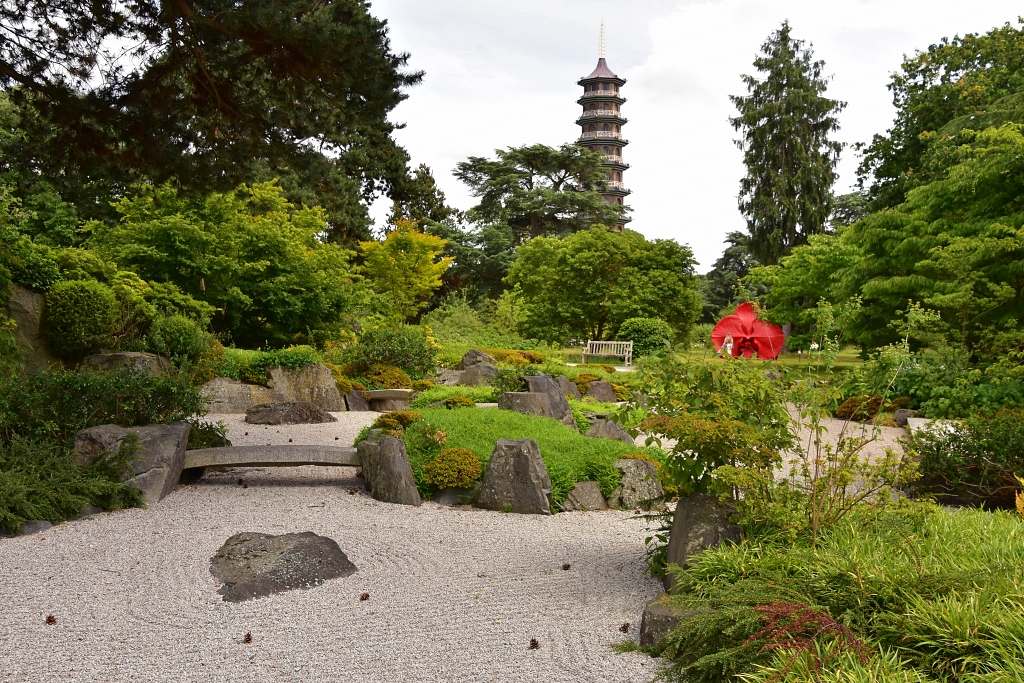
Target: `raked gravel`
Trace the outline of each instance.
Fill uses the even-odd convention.
[[[368,496],[352,467],[300,467],[271,469],[240,469],[208,475],[194,485],[184,486],[156,505],[81,519],[32,535],[0,540],[0,681],[154,681],[288,681],[617,682],[650,681],[659,668],[657,661],[640,653],[614,653],[610,644],[636,638],[644,603],[658,594],[659,584],[646,576],[643,560],[645,525],[628,512],[566,513],[545,517],[442,507],[428,501],[418,508],[380,503]],[[309,530],[335,539],[359,571],[309,590],[297,590],[243,603],[223,603],[209,570],[210,558],[228,537],[243,530],[277,534]],[[340,423],[265,428],[245,425],[240,416],[223,416],[235,445],[279,443],[350,445],[358,430],[377,416],[373,413],[336,413]],[[631,624],[628,635],[618,631],[624,621]],[[528,649],[532,637],[541,648]],[[44,623],[51,613],[57,625]]]

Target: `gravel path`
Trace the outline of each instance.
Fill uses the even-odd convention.
[[[426,503],[418,508],[380,503],[369,497],[350,467],[243,469],[208,476],[151,507],[79,519],[39,534],[0,540],[0,681],[245,681],[450,681],[454,682],[575,681],[649,681],[658,669],[657,661],[637,653],[615,654],[608,644],[636,637],[644,603],[658,593],[658,584],[644,575],[642,523],[626,512],[566,513],[548,517],[505,514]],[[307,590],[296,590],[245,603],[223,603],[209,571],[209,559],[229,536],[244,530],[275,534],[309,530],[333,538],[359,569],[356,574]],[[348,445],[360,427],[377,416],[373,413],[341,413],[343,423],[255,430],[232,416],[216,416],[232,426],[229,438],[245,446],[244,430],[257,443],[321,443]],[[628,636],[618,630],[626,621],[632,624]],[[530,638],[536,638],[541,648],[529,650]],[[56,616],[56,626],[44,623],[48,614]]]

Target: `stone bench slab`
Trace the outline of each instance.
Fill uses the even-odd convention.
[[[221,447],[186,451],[184,468],[250,466],[277,467],[311,465],[328,466],[350,466],[361,467],[361,460],[355,447],[320,446],[316,445],[270,445],[266,446],[249,446]]]

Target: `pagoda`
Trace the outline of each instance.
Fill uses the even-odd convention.
[[[577,144],[595,152],[601,152],[604,156],[603,164],[607,174],[607,189],[602,195],[606,203],[622,205],[626,196],[630,194],[623,182],[623,172],[630,167],[623,160],[623,149],[629,142],[622,137],[622,128],[628,121],[621,116],[621,106],[626,100],[620,96],[620,87],[627,82],[612,72],[606,63],[604,45],[604,26],[602,21],[599,48],[599,60],[593,73],[577,81],[585,89],[578,102],[584,110],[576,123],[581,126],[582,132]],[[622,215],[614,229],[621,231],[630,218]]]

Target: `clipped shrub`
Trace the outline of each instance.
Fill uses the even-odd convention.
[[[349,360],[355,367],[355,371],[359,373],[364,372],[378,365],[395,367],[410,371],[427,372],[433,369],[435,352],[423,332],[411,327],[404,327],[400,329],[381,328],[364,332],[359,338],[358,342],[350,349]]]
[[[47,293],[45,312],[45,321],[48,341],[52,349],[62,357],[76,359],[95,352],[113,342],[112,336],[117,314],[117,300],[110,288],[98,282],[89,280],[57,282]]]
[[[638,358],[669,347],[674,334],[672,327],[666,321],[656,318],[650,318],[639,317],[626,319],[620,327],[616,339],[623,341],[633,341],[633,355]]]
[[[451,396],[443,401],[444,408],[453,409],[465,407],[475,407],[476,405],[473,400],[464,396]]]
[[[478,348],[477,350],[483,351],[494,358],[499,362],[520,367],[524,367],[530,364],[540,364],[545,362],[546,358],[544,354],[538,351],[505,349],[497,348]]]
[[[883,404],[883,399],[876,394],[870,394],[868,395],[856,396],[846,400],[836,409],[836,418],[858,421],[865,421],[874,417],[879,411]]]
[[[423,415],[414,411],[392,411],[381,416],[374,422],[374,426],[391,431],[405,428],[417,421],[423,419]]]
[[[436,385],[435,381],[424,379],[420,380],[417,380],[412,383],[412,389],[416,391],[427,391],[434,388]]]
[[[464,448],[450,448],[442,450],[431,460],[423,466],[423,475],[427,483],[442,489],[451,487],[468,488],[479,478],[482,472],[482,467],[478,458],[471,450]]]
[[[408,374],[396,367],[383,365],[376,365],[371,367],[364,377],[370,385],[384,389],[408,389],[412,388],[412,381]]]
[[[182,315],[170,315],[156,318],[152,323],[149,334],[149,345],[154,352],[171,357],[180,357],[195,359],[201,356],[209,347],[213,340],[212,335],[202,329],[197,322]]]
[[[508,392],[521,392],[527,389],[525,378],[528,374],[524,368],[516,367],[509,369],[499,369],[492,383],[492,385],[498,395]]]
[[[588,373],[580,373],[573,381],[576,385],[581,395],[585,395],[590,383],[594,381],[599,381],[601,378]]]
[[[883,408],[883,412],[893,412],[898,409],[905,409],[909,408],[911,401],[910,397],[903,396],[905,397],[899,397],[887,402]]]
[[[626,387],[622,385],[618,384],[612,384],[612,388],[615,393],[618,400],[621,401],[626,401],[630,400],[631,396],[630,390]]]

